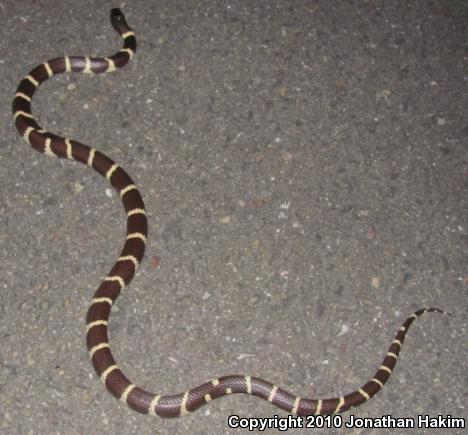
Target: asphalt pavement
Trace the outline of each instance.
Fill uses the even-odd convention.
[[[235,373],[262,377],[301,396],[324,398],[350,393],[372,378],[403,320],[420,307],[433,306],[453,312],[454,317],[428,313],[412,325],[393,375],[383,390],[365,404],[342,415],[341,427],[291,430],[287,433],[381,433],[377,428],[343,427],[352,418],[405,417],[416,422],[419,415],[468,418],[468,222],[467,217],[468,165],[468,1],[178,1],[0,1],[0,123],[2,134],[0,141],[0,434],[248,434],[248,430],[228,427],[228,416],[286,418],[287,414],[263,400],[242,394],[225,397],[179,419],[165,420],[137,414],[109,395],[95,375],[85,345],[85,314],[95,288],[113,264],[125,239],[125,215],[118,196],[102,177],[81,164],[48,158],[33,151],[16,133],[10,105],[18,82],[35,65],[62,54],[108,56],[118,50],[122,42],[109,23],[110,8],[121,7],[138,38],[138,53],[126,68],[103,76],[72,74],[53,77],[34,96],[33,113],[46,129],[90,144],[120,163],[139,185],[148,210],[149,230],[147,254],[135,279],[116,302],[109,325],[112,347],[119,365],[133,382],[159,394],[179,393],[215,377]],[[394,433],[435,433],[418,427]],[[442,434],[466,433],[453,427]]]

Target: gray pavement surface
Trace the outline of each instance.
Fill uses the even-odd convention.
[[[249,417],[287,415],[258,398],[238,395],[221,399],[182,419],[162,420],[136,414],[111,397],[95,377],[84,343],[84,319],[93,291],[116,259],[124,240],[125,217],[118,197],[100,176],[79,164],[49,159],[29,149],[15,131],[9,107],[18,82],[37,63],[64,54],[111,55],[122,44],[107,20],[110,8],[121,6],[138,37],[139,53],[125,69],[105,76],[66,75],[48,81],[35,96],[33,110],[43,127],[93,145],[119,162],[139,184],[146,203],[150,232],[147,254],[138,275],[115,304],[110,323],[111,343],[120,366],[135,383],[161,393],[180,392],[221,374],[244,373],[263,377],[300,395],[329,397],[353,391],[373,375],[403,319],[421,306],[437,306],[453,312],[456,316],[427,315],[416,322],[408,335],[396,370],[383,391],[363,406],[342,417],[414,417],[418,415],[468,417],[467,263],[468,1],[148,1],[30,1],[0,0],[1,35],[0,50],[0,127],[0,243],[0,433],[5,434],[219,434],[246,433],[226,426],[229,414]],[[332,429],[318,433],[379,433],[379,429]],[[403,433],[434,433],[414,428]],[[455,428],[442,433],[466,433]]]

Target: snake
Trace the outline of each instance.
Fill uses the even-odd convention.
[[[109,157],[94,148],[72,139],[49,132],[40,126],[31,113],[32,98],[37,88],[44,82],[55,75],[71,72],[98,74],[112,72],[126,65],[136,53],[136,37],[119,8],[113,8],[110,14],[111,24],[123,40],[123,47],[116,53],[108,57],[66,56],[51,59],[35,67],[20,82],[15,93],[12,108],[15,125],[19,133],[33,149],[48,156],[76,161],[88,166],[107,179],[119,195],[126,213],[126,238],[119,256],[108,274],[101,282],[94,294],[86,316],[86,344],[92,364],[98,377],[112,395],[137,412],[164,417],[179,417],[193,411],[217,398],[231,394],[242,393],[259,397],[292,415],[303,416],[340,413],[363,404],[381,390],[393,371],[406,335],[413,321],[428,312],[452,314],[438,308],[422,308],[410,315],[398,330],[381,364],[371,379],[353,392],[339,397],[319,399],[301,397],[259,377],[247,375],[230,375],[214,378],[182,393],[161,395],[152,393],[136,385],[126,377],[114,358],[109,344],[108,321],[112,306],[122,290],[129,285],[143,259],[148,232],[148,228],[143,199],[138,188],[126,171]]]

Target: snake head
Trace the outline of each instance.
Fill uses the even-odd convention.
[[[112,26],[121,34],[125,32],[130,30],[130,29],[121,10],[118,8],[113,8],[112,10],[111,8],[110,18]]]

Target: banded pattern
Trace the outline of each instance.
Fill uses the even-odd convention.
[[[370,399],[382,388],[394,369],[403,341],[412,322],[426,312],[446,313],[438,308],[424,308],[411,315],[398,331],[382,363],[371,380],[355,391],[342,397],[319,399],[302,398],[260,378],[243,375],[231,375],[214,379],[182,393],[169,395],[156,395],[134,385],[122,372],[113,357],[109,344],[107,324],[112,305],[123,288],[129,284],[143,258],[147,234],[147,223],[144,204],[138,189],[127,173],[111,159],[93,148],[71,139],[51,133],[40,127],[30,111],[33,94],[42,82],[55,75],[66,72],[79,72],[93,74],[111,72],[125,65],[133,56],[136,50],[136,39],[120,10],[115,8],[111,12],[111,23],[124,40],[124,47],[111,57],[97,58],[66,56],[47,61],[33,69],[19,84],[13,102],[13,116],[20,135],[36,150],[49,156],[75,160],[92,168],[107,179],[119,194],[127,215],[127,236],[121,253],[108,275],[101,283],[95,293],[87,314],[86,342],[94,369],[102,382],[115,397],[136,411],[164,417],[176,417],[184,415],[217,398],[230,394],[243,393],[259,397],[292,414],[301,415],[339,413],[359,405]]]

